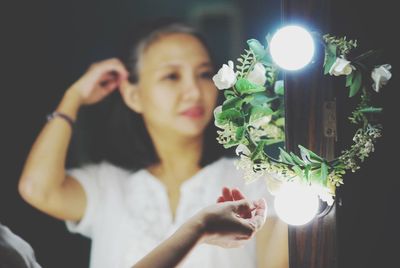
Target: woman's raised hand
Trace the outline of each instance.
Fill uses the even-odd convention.
[[[75,92],[79,97],[81,105],[89,105],[94,104],[102,100],[112,92],[119,87],[122,81],[128,78],[128,72],[120,60],[116,58],[109,59],[94,63],[91,65],[84,75],[83,75],[71,86],[69,90]]]

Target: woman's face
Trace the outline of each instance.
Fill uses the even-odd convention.
[[[151,133],[157,132],[189,137],[200,137],[213,114],[213,110],[216,104],[217,92],[212,80],[213,70],[211,60],[206,49],[200,41],[192,35],[180,33],[175,33],[163,36],[150,45],[141,56],[139,64],[139,80],[137,90],[140,109],[147,127]]]

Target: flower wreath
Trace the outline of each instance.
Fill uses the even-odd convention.
[[[346,40],[346,37],[340,38],[327,34],[322,36],[314,34],[324,45],[325,53],[323,67],[324,73],[336,76],[346,75],[346,85],[349,89],[349,97],[359,96],[360,100],[357,106],[349,118],[350,122],[359,126],[353,138],[354,143],[338,157],[331,161],[327,160],[299,144],[300,156],[280,148],[278,160],[267,153],[268,147],[274,144],[283,143],[285,137],[284,133],[284,107],[283,103],[284,91],[283,80],[278,80],[279,68],[273,62],[269,53],[269,36],[266,49],[258,40],[252,39],[247,41],[248,47],[237,60],[236,69],[232,60],[225,64],[212,79],[217,88],[224,91],[225,100],[222,105],[217,107],[214,112],[215,124],[219,129],[217,141],[226,148],[236,146],[236,154],[240,157],[235,166],[244,170],[245,179],[249,182],[269,174],[268,178],[275,178],[267,184],[268,188],[273,194],[273,188],[285,181],[296,181],[311,186],[316,190],[319,197],[330,205],[334,204],[335,188],[343,184],[343,176],[348,169],[354,172],[359,168],[360,163],[374,151],[374,144],[377,138],[381,136],[382,125],[370,123],[371,114],[380,113],[383,109],[371,106],[371,95],[387,83],[391,76],[389,64],[376,65],[379,53],[372,50],[348,60],[349,52],[358,45],[356,40]]]

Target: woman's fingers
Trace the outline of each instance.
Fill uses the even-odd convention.
[[[245,199],[245,197],[240,191],[238,188],[233,188],[231,192],[234,200],[238,200]]]
[[[103,75],[100,80],[101,80],[99,84],[101,85],[99,86],[106,87],[111,83],[113,83],[117,84],[118,81],[119,83],[119,77],[118,73],[114,70],[109,72],[108,72],[104,74]]]
[[[219,198],[218,196],[217,203],[221,203],[225,201],[223,196],[220,196]]]
[[[231,189],[227,187],[223,187],[222,191],[222,195],[225,201],[233,201],[245,199],[245,196],[241,193],[239,189],[235,188]]]
[[[257,230],[262,227],[266,219],[266,202],[264,199],[260,199],[251,203],[247,201],[245,196],[241,192],[238,188],[233,188],[232,190],[227,187],[223,187],[222,192],[222,196],[218,197],[217,202],[218,203],[229,201],[241,201],[239,202],[235,202],[235,206],[234,211],[240,218],[249,220],[248,224],[249,223],[253,225]]]
[[[240,200],[235,202],[236,207],[235,207],[234,211],[239,217],[244,219],[248,219],[252,217],[252,210],[254,210],[255,209],[253,205],[247,200],[246,199],[242,199]]]
[[[242,200],[247,198],[241,193],[239,189],[235,188],[231,190],[232,196],[234,200]],[[244,210],[243,209],[242,214],[239,215],[243,218],[251,218],[252,214],[251,215],[251,210]]]
[[[234,201],[232,194],[230,189],[226,187],[225,186],[222,190],[222,195],[224,199],[224,201]]]
[[[249,221],[250,221],[251,224],[253,224],[257,231],[258,230],[264,225],[264,224],[266,220],[267,210],[267,205],[265,199],[262,198],[258,200],[253,202],[253,203],[255,207],[254,214]]]
[[[110,59],[97,62],[92,64],[84,75],[71,86],[71,90],[76,91],[79,95],[81,99],[81,104],[88,105],[96,103],[103,99],[113,91],[119,87],[122,82],[126,80],[128,76],[128,72],[125,68],[121,61],[115,58]]]
[[[97,86],[100,86],[101,89],[104,89],[109,92],[117,88],[123,80],[127,79],[128,75],[128,71],[125,68],[121,61],[115,58],[105,60],[92,64],[89,70],[96,79]]]
[[[91,69],[98,75],[100,76],[104,74],[108,74],[112,76],[117,76],[125,80],[128,76],[128,72],[125,68],[123,64],[119,59],[115,58],[105,60],[92,64],[90,68]]]

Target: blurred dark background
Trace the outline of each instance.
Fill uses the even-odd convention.
[[[218,66],[227,60],[236,58],[244,47],[246,39],[253,38],[262,40],[267,33],[274,31],[281,21],[281,5],[279,0],[185,1],[115,1],[98,0],[94,1],[14,1],[1,10],[1,63],[2,67],[1,128],[1,163],[2,177],[0,181],[0,221],[29,242],[35,250],[38,259],[43,267],[88,267],[90,241],[80,236],[68,233],[63,222],[50,218],[23,202],[17,192],[17,184],[22,167],[31,145],[45,122],[46,115],[54,110],[64,92],[86,69],[92,62],[115,56],[119,38],[126,32],[130,25],[146,19],[162,16],[175,17],[190,21],[203,29],[210,42]],[[338,193],[343,204],[338,211],[338,254],[340,267],[400,267],[395,257],[400,248],[398,194],[400,177],[397,167],[399,145],[397,131],[398,117],[398,70],[399,66],[396,38],[399,24],[393,1],[331,0],[331,33],[345,36],[351,39],[358,39],[362,51],[374,48],[384,48],[384,56],[393,66],[393,78],[378,97],[376,101],[384,107],[384,136],[376,146],[376,151],[363,165],[361,170],[345,178],[345,184]],[[339,121],[339,137],[344,136],[338,144],[338,151],[347,146],[352,134],[344,123],[348,115],[344,100],[337,106]],[[84,148],[77,154],[85,158]]]

